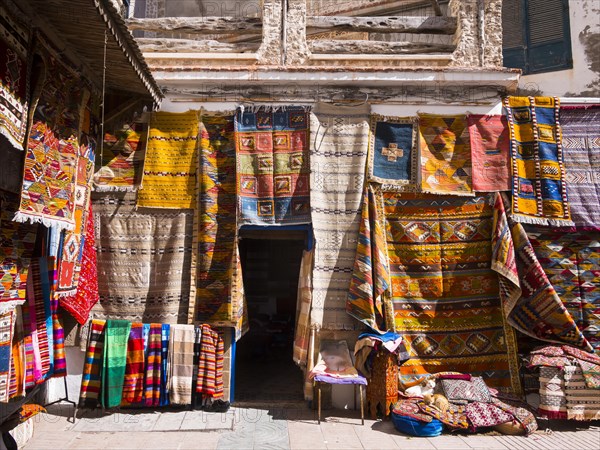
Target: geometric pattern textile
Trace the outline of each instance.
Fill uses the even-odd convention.
[[[184,113],[154,112],[150,121],[149,126],[147,148],[144,163],[142,183],[137,198],[138,206],[145,207],[180,209],[184,208],[194,208],[196,187],[196,175],[199,115],[198,111],[189,111]]]
[[[421,186],[423,192],[435,194],[447,194],[463,196],[473,196],[471,156],[471,151],[466,118],[464,115],[450,116],[441,116],[430,114],[419,114],[419,128],[421,159]]]
[[[502,115],[476,115],[472,114],[467,116],[473,168],[473,190],[480,192],[511,191],[510,144],[508,126],[506,117]]]
[[[567,419],[567,406],[564,382],[564,378],[562,373],[562,369],[554,367],[540,367],[539,382],[540,380],[540,404],[538,408],[538,413],[550,419]]]
[[[37,235],[37,226],[13,222],[12,218],[18,207],[18,196],[3,192],[0,196],[0,313],[13,309],[15,305],[23,304],[26,299],[26,288],[28,271]]]
[[[59,318],[59,301],[57,296],[53,292],[50,298],[50,305],[52,316],[52,329],[53,339],[54,361],[54,368],[53,377],[64,377],[67,373],[65,343],[64,330],[60,319]],[[47,258],[48,277],[52,292],[56,290],[58,272],[56,268],[56,260],[52,257]]]
[[[308,146],[308,113],[305,107],[288,106],[281,109],[260,108],[255,111],[238,110],[235,117],[235,131],[237,170],[237,188],[240,220],[240,224],[301,224],[310,222]]]
[[[105,321],[95,319],[91,321],[89,335],[82,376],[79,405],[84,406],[94,407],[98,404],[101,388],[101,377],[103,357],[105,325]]]
[[[23,150],[27,125],[28,103],[28,85],[27,54],[30,37],[30,30],[6,9],[3,3],[0,7],[0,134],[6,137],[11,144],[19,150]]]
[[[517,222],[553,226],[573,226],[567,195],[563,162],[562,135],[559,123],[559,99],[551,97],[505,97],[504,106],[507,112],[510,133],[512,164],[512,205],[511,218]]]
[[[243,305],[243,299],[233,298],[236,293],[231,289],[235,264],[237,242],[235,145],[233,113],[207,113],[203,111],[200,123],[200,152],[198,158],[198,205],[194,217],[194,236],[198,242],[194,244],[196,255],[196,290],[195,301],[191,298],[189,323],[196,321],[216,326],[227,326],[238,327],[242,314],[239,305]]]
[[[578,107],[560,108],[560,118],[563,135],[562,145],[564,150],[565,178],[567,185],[572,219],[576,226],[600,230],[600,160],[598,156],[600,152],[600,105],[595,105],[591,107]]]
[[[567,411],[567,419],[580,420],[595,420],[600,419],[600,390],[596,389],[591,389],[586,386],[585,380],[580,365],[568,366],[563,369],[565,391]]]
[[[208,325],[204,324],[201,327],[201,336],[196,389],[196,394],[202,394],[202,398],[207,398],[217,399],[223,397],[223,367],[224,345],[222,337]]]
[[[79,151],[79,125],[82,106],[85,99],[84,90],[80,87],[81,81],[71,74],[70,69],[60,63],[58,57],[38,39],[37,52],[41,54],[45,64],[45,75],[40,82],[41,93],[34,114],[26,150],[20,208],[13,220],[20,222],[44,223],[47,227],[53,226],[59,229],[74,230],[75,188]]]
[[[189,210],[170,211],[163,209],[136,209],[135,192],[95,193],[94,208],[96,231],[99,303],[93,309],[94,317],[101,318],[109,317],[147,323],[187,323],[189,307],[193,228],[193,212]]]
[[[344,107],[318,103],[310,115],[310,163],[311,167],[310,182],[311,216],[315,239],[315,254],[313,274],[313,295],[311,311],[311,324],[328,330],[355,330],[361,328],[362,324],[346,313],[346,305],[355,259],[359,233],[362,198],[364,192],[365,172],[368,150],[370,105]]]
[[[384,189],[388,188],[401,191],[416,191],[417,169],[416,130],[416,119],[387,116],[372,114],[370,120],[370,130],[368,176],[369,180],[383,184]]]
[[[98,192],[113,191],[130,191],[137,190],[141,182],[142,169],[147,133],[145,127],[142,131],[142,124],[133,123],[124,125],[116,134],[105,134],[101,167],[93,176],[94,190]]]
[[[396,332],[403,334],[411,358],[400,367],[402,383],[408,384],[416,378],[443,371],[457,371],[483,377],[487,385],[507,391],[520,392],[515,338],[512,330],[506,323],[499,295],[498,275],[491,268],[492,254],[493,194],[469,198],[407,193],[402,194],[383,192],[383,203],[388,257],[391,276],[391,293],[394,309]]]
[[[600,233],[588,231],[568,232],[550,228],[531,228],[527,229],[530,241],[549,281],[579,328],[598,354],[600,354]]]
[[[494,208],[493,268],[499,274],[500,290],[505,317],[512,326],[524,334],[543,341],[568,344],[591,351],[592,347],[580,330],[550,282],[535,254],[534,250],[522,224],[515,222],[510,226],[506,215],[502,196],[497,195]]]
[[[491,402],[491,395],[487,386],[481,377],[472,377],[471,380],[449,379],[441,379],[440,382],[445,397],[451,402],[459,404],[465,404],[468,402],[478,402],[487,403]]]
[[[11,359],[12,338],[14,330],[15,312],[13,311],[7,311],[0,314],[0,402],[4,403],[8,402],[9,396],[10,379]]]
[[[492,404],[474,401],[466,405],[466,413],[469,420],[474,427],[491,427],[502,423],[511,422],[515,417],[505,412],[501,409]]]
[[[88,321],[90,311],[99,300],[97,273],[95,237],[95,230],[91,204],[89,210],[87,215],[85,235],[83,237],[83,247],[80,276],[76,294],[73,296],[59,297],[59,305],[68,312],[82,325]]]

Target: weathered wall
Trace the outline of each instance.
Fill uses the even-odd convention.
[[[596,0],[569,0],[571,39],[573,59],[573,69],[526,76],[521,77],[519,87],[527,91],[539,91],[546,95],[574,97],[582,96],[593,97],[600,97],[600,3]]]

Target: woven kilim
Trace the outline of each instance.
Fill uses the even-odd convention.
[[[196,294],[195,303],[190,304],[190,322],[197,321],[218,326],[237,326],[237,311],[234,307],[235,302],[231,287],[235,259],[235,249],[237,245],[235,147],[233,114],[203,114],[200,124],[200,149],[198,175],[199,205],[195,218],[197,230],[195,230],[197,257]]]
[[[293,358],[294,362],[304,369],[307,367],[310,335],[310,311],[312,300],[312,273],[314,254],[314,250],[304,250],[301,261],[298,286],[297,304],[296,319],[294,323],[296,324],[293,347]]]
[[[550,419],[567,419],[567,414],[566,397],[565,393],[564,378],[562,374],[562,369],[554,367],[540,367],[539,382],[540,380],[540,403],[538,409],[539,414]]]
[[[0,133],[15,147],[22,150],[26,135],[28,107],[28,76],[27,64],[30,35],[30,29],[15,16],[8,11],[7,5],[2,4],[0,8]]]
[[[455,371],[482,376],[488,385],[505,390],[520,392],[516,347],[513,331],[505,321],[499,296],[498,275],[491,269],[492,255],[491,248],[493,217],[493,194],[471,198],[434,196],[425,194],[409,194],[383,193],[387,247],[391,279],[391,292],[394,308],[396,331],[402,334],[411,358],[400,367],[401,378],[405,384],[425,374],[446,371]]]
[[[141,182],[142,169],[147,135],[147,130],[142,129],[142,124],[134,123],[124,125],[121,129],[113,134],[105,134],[101,167],[94,175],[93,180],[94,190],[99,192],[112,191],[130,191],[137,190]]]
[[[20,222],[42,223],[48,227],[73,230],[75,226],[74,210],[75,206],[75,189],[79,148],[79,125],[81,112],[86,96],[80,85],[81,83],[69,69],[61,64],[50,48],[38,39],[37,51],[45,62],[45,78],[41,77],[40,96],[34,113],[26,150],[20,208],[13,220]]]
[[[121,406],[125,406],[133,404],[138,404],[142,402],[144,391],[145,362],[143,332],[143,323],[132,323],[128,340],[127,345],[126,363],[122,395]]]
[[[155,407],[159,406],[160,395],[161,377],[162,354],[161,350],[162,334],[162,325],[157,323],[150,324],[146,356],[145,380],[144,385],[144,404],[148,407]]]
[[[569,313],[583,334],[598,353],[600,353],[600,232],[567,232],[551,228],[527,227],[527,233],[538,260],[550,282]]]
[[[377,331],[384,332],[389,329],[394,330],[393,308],[390,299],[389,293],[385,295],[391,285],[383,217],[379,217],[382,210],[382,197],[380,192],[375,192],[372,186],[368,186],[364,197],[355,264],[349,291],[347,306],[347,313]]]
[[[509,226],[502,197],[497,195],[494,208],[493,259],[492,267],[499,274],[500,294],[505,316],[510,324],[524,334],[543,341],[564,343],[589,350],[593,349],[563,304],[546,275],[536,256],[533,248],[522,225],[516,222]]]
[[[443,116],[428,114],[419,114],[419,132],[421,159],[421,187],[423,192],[438,194],[448,194],[466,196],[473,196],[471,154],[467,123],[465,115],[449,116]]]
[[[101,378],[104,348],[105,328],[106,322],[103,320],[92,319],[91,323],[86,351],[81,385],[79,402],[80,406],[88,406],[93,407],[97,406],[100,397],[101,385]]]
[[[88,321],[90,311],[99,300],[97,272],[94,220],[90,204],[90,209],[87,215],[86,226],[83,245],[83,254],[81,260],[81,269],[76,294],[72,296],[60,297],[59,302],[60,306],[68,312],[82,325]]]
[[[305,107],[290,106],[279,109],[263,108],[253,111],[238,109],[235,121],[235,134],[237,159],[237,189],[241,224],[301,224],[310,222],[308,143],[308,113]]]
[[[13,311],[7,311],[0,314],[0,402],[7,403],[9,398],[10,379],[12,340],[14,330],[15,312]]]
[[[545,97],[508,97],[503,101],[507,112],[511,142],[512,172],[512,218],[518,222],[541,225],[564,226],[572,226],[569,204],[567,200],[567,188],[565,182],[565,171],[563,165],[562,135],[559,123],[559,98]]]
[[[401,191],[414,191],[417,187],[417,175],[418,167],[416,141],[417,128],[415,119],[372,114],[370,120],[369,162],[368,167],[368,177],[370,181],[382,183],[383,187]]]
[[[59,377],[66,376],[67,372],[64,331],[59,315],[59,306],[58,297],[52,294],[50,303],[51,307],[52,315],[53,345],[54,355],[54,366],[53,377]],[[57,273],[55,259],[51,257],[47,258],[48,274],[51,290],[54,290],[57,284]]]
[[[198,364],[198,371],[196,387],[196,393],[202,395],[202,399],[207,398],[218,399],[223,397],[223,371],[224,343],[222,337],[207,324],[202,324],[201,329],[200,348]]]
[[[102,368],[102,387],[100,399],[102,406],[106,408],[111,408],[119,406],[121,404],[127,360],[127,345],[131,327],[131,322],[124,320],[114,320],[110,319],[106,321],[105,330],[105,337]]]
[[[55,295],[60,296],[72,296],[76,294],[79,281],[87,220],[90,210],[91,179],[94,167],[94,153],[92,147],[82,145],[77,160],[77,173],[75,191],[75,202],[74,213],[75,229],[64,231],[62,240],[61,253],[58,263],[58,283]]]
[[[138,206],[148,207],[177,209],[194,207],[196,187],[196,171],[198,147],[198,133],[199,113],[195,111],[189,111],[185,113],[174,113],[160,112],[154,113],[149,123],[148,140],[144,163],[142,184],[137,197]]]
[[[600,160],[596,157],[600,152],[600,106],[596,105],[595,107],[587,109],[572,107],[560,110],[560,119],[562,130],[562,145],[564,150],[565,180],[567,184],[572,219],[577,227],[583,227],[592,228],[596,230],[600,230]]]
[[[170,324],[162,324],[161,361],[161,368],[160,391],[160,398],[159,402],[160,406],[165,406],[169,404],[169,391],[168,387],[169,367],[169,353],[170,331]]]
[[[192,390],[194,357],[195,330],[194,325],[176,325],[174,324],[170,326],[170,331],[168,355],[168,377],[167,379],[170,404],[174,404],[187,405],[192,403]]]
[[[24,364],[25,358],[23,340],[24,333],[22,319],[24,314],[15,314],[15,322],[10,363],[9,397],[10,398],[19,397],[24,395],[24,383],[25,379],[24,372]]]
[[[24,303],[26,299],[26,285],[28,271],[36,239],[37,227],[33,225],[16,223],[11,220],[18,207],[18,197],[4,192],[0,197],[0,312],[11,310],[17,305]]]
[[[113,192],[95,195],[94,208],[96,231],[99,302],[93,309],[94,317],[109,317],[147,323],[187,323],[188,317],[191,276],[191,266],[193,227],[193,212],[189,210],[168,211],[163,209],[135,209],[135,192]]]
[[[369,105],[357,107],[343,107],[319,103],[310,115],[311,168],[310,181],[311,213],[315,242],[315,258],[313,274],[313,295],[311,313],[311,324],[324,329],[337,330],[343,329],[352,330],[362,326],[346,312],[346,304],[355,258],[360,223],[361,203],[364,187],[369,135]]]
[[[582,420],[595,420],[600,419],[600,390],[596,389],[591,389],[587,386],[580,365],[566,366],[563,370],[567,412],[567,419]]]
[[[37,346],[36,353],[39,357],[40,368],[40,372],[39,376],[44,377],[52,373],[54,356],[53,351],[53,339],[52,316],[50,294],[47,267],[45,258],[34,258],[31,263],[28,283],[30,315],[31,322],[30,325],[32,336],[34,335],[37,340]]]
[[[505,116],[499,115],[472,115],[467,116],[472,162],[473,190],[481,192],[510,191],[511,187],[510,140],[507,120]]]
[[[31,378],[30,382],[37,384],[43,380],[41,354],[45,351],[40,352],[40,345],[37,328],[37,314],[35,302],[35,298],[32,273],[30,273],[27,282],[27,296],[28,300],[27,305],[23,309],[25,332],[26,337],[29,338],[29,351],[31,354],[30,358],[31,362],[30,368]],[[48,346],[47,339],[42,336],[42,344],[47,350]],[[46,373],[48,370],[48,362],[46,359]]]

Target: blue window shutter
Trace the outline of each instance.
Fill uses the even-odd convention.
[[[527,64],[526,39],[526,16],[524,8],[523,0],[503,0],[502,9],[503,41],[503,59],[505,67],[514,68],[519,68],[525,71]]]

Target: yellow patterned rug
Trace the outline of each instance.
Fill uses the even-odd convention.
[[[154,113],[150,121],[148,141],[141,187],[138,194],[137,205],[143,207],[168,208],[176,209],[183,208],[194,208],[195,204],[196,180],[196,164],[198,149],[199,122],[198,111],[189,111],[185,113],[172,113],[160,112]]]

